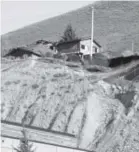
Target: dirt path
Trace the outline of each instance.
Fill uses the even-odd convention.
[[[2,72],[6,72],[5,71],[9,70],[17,65],[18,65],[24,62],[25,61],[17,61],[17,62],[13,64],[12,62],[12,65],[8,66],[10,67],[4,68],[0,71]]]

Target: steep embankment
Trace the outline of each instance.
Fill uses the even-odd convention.
[[[138,152],[139,142],[138,135],[139,131],[138,129],[139,125],[138,120],[139,110],[138,112],[139,104],[139,90],[132,85],[130,88],[127,82],[125,86],[113,84],[113,85],[103,81],[96,82],[97,78],[100,78],[99,74],[90,74],[78,68],[70,68],[63,64],[62,65],[49,62],[45,63],[31,60],[27,60],[20,63],[13,68],[11,68],[2,72],[2,85],[1,89],[2,103],[2,120],[4,120],[26,124],[30,126],[35,126],[49,130],[59,132],[73,134],[78,140],[76,148],[79,148],[89,150],[107,151],[112,148],[114,152],[115,147],[120,152],[133,150],[134,152]],[[131,97],[126,98],[126,94],[130,94],[131,91]],[[131,145],[128,147],[125,145]]]
[[[122,51],[127,49],[131,50],[132,41],[134,44],[134,50],[139,52],[139,26],[138,28],[139,20],[139,10],[138,12],[139,5],[138,1],[106,1],[102,2],[96,2],[94,8],[94,37],[102,46],[105,51]],[[76,32],[78,37],[86,37],[90,36],[91,30],[91,23],[92,5],[90,5],[80,9],[50,19],[25,27],[13,32],[6,34],[2,36],[2,55],[6,54],[8,50],[7,49],[32,43],[40,39],[44,39],[48,40],[55,41],[59,40],[63,34],[63,32],[68,24],[71,23]]]

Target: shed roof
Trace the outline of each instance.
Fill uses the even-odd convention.
[[[81,39],[77,39],[69,41],[59,42],[57,43],[56,46],[63,45],[63,44],[76,43],[80,42]]]
[[[77,41],[77,43],[83,40],[88,40],[92,38],[90,37],[84,37],[82,38],[69,41],[61,42],[57,43],[56,47],[57,46],[64,44],[66,44],[69,43],[67,44],[72,43],[76,43]],[[99,47],[101,47],[101,45],[95,40],[92,41]]]
[[[90,37],[85,37],[81,38],[81,40],[88,40],[92,38]],[[95,40],[92,41],[97,45],[99,46],[97,47],[103,47]]]
[[[9,51],[10,52],[6,54],[5,57],[16,53],[20,54],[21,53],[22,55],[22,52],[32,54],[37,56],[41,56],[39,53],[35,52],[30,49],[29,49],[26,47],[16,47],[18,48],[14,48]]]

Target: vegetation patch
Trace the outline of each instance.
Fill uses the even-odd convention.
[[[53,75],[55,76],[53,77],[64,77],[68,75],[65,73],[57,73]]]
[[[98,68],[94,67],[93,67],[86,68],[87,71],[92,72],[100,72],[102,71]]]
[[[33,84],[32,87],[33,89],[37,89],[39,86],[38,84]]]
[[[44,81],[46,79],[45,76],[41,76],[41,77]]]
[[[21,85],[24,87],[27,86],[26,82],[25,84]]]
[[[132,107],[133,103],[132,101],[135,95],[135,91],[127,91],[123,93],[119,93],[115,95],[115,98],[119,100],[120,100],[120,101],[124,106],[126,109],[125,113],[128,114],[129,108]]]
[[[9,85],[13,83],[9,81],[8,81],[4,83],[6,84],[4,85]]]
[[[1,113],[5,112],[4,111],[5,103],[2,103],[1,106]]]
[[[20,82],[20,80],[16,80],[18,81],[14,81],[14,84],[19,84]]]
[[[76,64],[75,64],[67,64],[68,67],[71,67],[76,68],[80,66]]]
[[[66,60],[67,60],[67,55],[59,53],[55,53],[57,54],[53,54],[53,58],[57,59]]]

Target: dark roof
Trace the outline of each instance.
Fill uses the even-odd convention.
[[[40,56],[40,54],[36,53],[31,50],[27,49],[29,48],[23,47],[16,47],[18,48],[14,48],[9,51],[9,53],[7,53],[4,57],[12,55],[17,54],[17,56],[22,56],[23,54],[23,52],[27,54],[32,54],[38,56]]]
[[[92,38],[90,37],[84,37],[86,38],[82,38],[69,41],[61,42],[57,43],[56,46],[57,46],[64,44],[68,44],[66,43],[70,44],[68,43],[74,43],[79,42],[83,40],[87,40]],[[97,42],[95,41],[97,40],[93,40],[94,43],[100,47],[102,46]]]
[[[81,38],[81,40],[87,40],[92,38],[90,37],[85,37]],[[95,40],[93,40],[94,43],[100,47],[103,47]]]
[[[66,41],[57,43],[56,46],[63,45],[64,44],[74,43],[78,42],[76,43],[80,42],[81,39],[74,39],[76,40]]]

